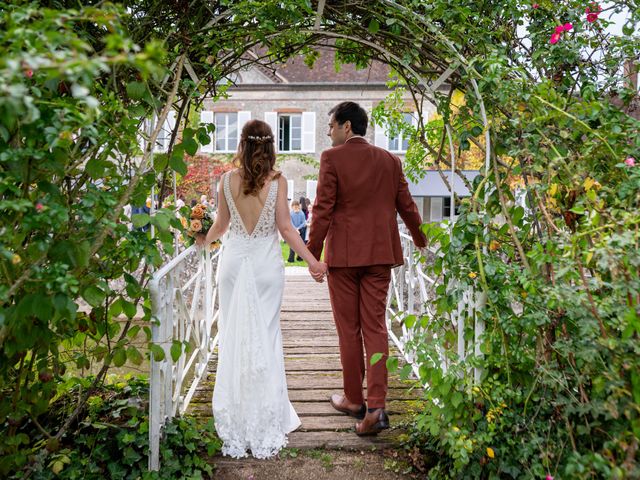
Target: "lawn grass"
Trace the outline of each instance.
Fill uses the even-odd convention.
[[[281,244],[281,248],[283,259],[285,263],[285,266],[296,266],[307,267],[307,265],[305,261],[300,261],[288,262],[289,253],[290,249],[289,245],[286,242],[282,241],[279,243]]]

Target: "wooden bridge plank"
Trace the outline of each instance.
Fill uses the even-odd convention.
[[[289,448],[366,449],[381,449],[397,445],[402,441],[403,432],[393,426],[401,423],[403,417],[419,407],[422,394],[414,381],[403,381],[395,374],[390,374],[387,401],[387,410],[391,419],[392,428],[375,437],[358,437],[353,433],[355,419],[335,411],[328,402],[330,394],[342,392],[342,378],[338,344],[326,283],[318,284],[308,277],[287,276],[281,315],[281,323],[289,397],[302,421],[302,427],[289,435]],[[212,417],[211,402],[215,380],[216,358],[215,354],[208,367],[206,376],[197,388],[188,411],[198,417]],[[390,352],[397,355],[396,349],[390,346]],[[366,378],[363,387],[366,396]]]

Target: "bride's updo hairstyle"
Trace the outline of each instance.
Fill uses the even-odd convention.
[[[267,179],[270,173],[274,168],[276,160],[274,140],[273,132],[268,124],[259,120],[250,120],[245,125],[242,130],[237,153],[234,159],[236,166],[242,170],[243,175],[243,193],[246,195],[257,195],[264,186]],[[281,174],[279,173],[274,177],[276,178]]]

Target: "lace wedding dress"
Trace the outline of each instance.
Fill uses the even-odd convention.
[[[224,193],[230,212],[230,227],[224,241],[218,281],[220,307],[218,360],[212,406],[216,429],[223,442],[222,453],[237,458],[246,457],[249,450],[255,458],[267,458],[274,455],[287,444],[287,434],[299,427],[300,421],[289,400],[285,376],[282,338],[279,321],[284,284],[284,265],[276,228],[275,211],[278,181],[271,181],[266,201],[254,230],[248,233],[232,198],[228,173],[224,178]]]

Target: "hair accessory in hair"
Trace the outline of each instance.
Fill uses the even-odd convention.
[[[258,143],[265,143],[273,141],[273,137],[271,135],[261,136],[248,135],[246,138],[247,140]]]

